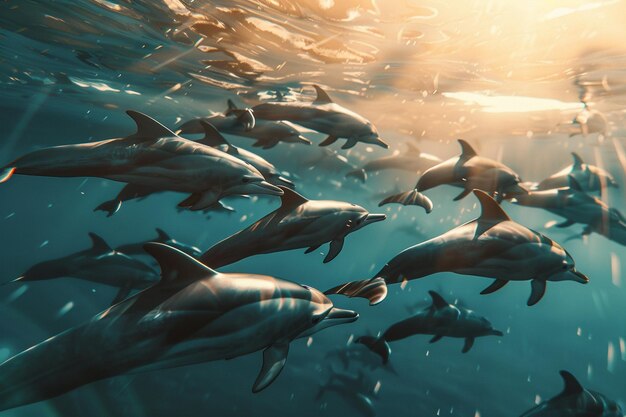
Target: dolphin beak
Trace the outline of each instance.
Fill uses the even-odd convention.
[[[502,331],[492,329],[491,334],[491,335],[498,336],[503,336],[503,332],[500,332]]]
[[[377,222],[382,221],[386,219],[386,215],[384,214],[367,214],[363,222],[363,226],[364,225]]]
[[[305,137],[301,135],[296,136],[297,142],[303,143],[308,145],[312,145],[312,142],[308,139]]]
[[[385,149],[388,149],[389,147],[389,145],[383,140],[379,137],[378,137],[375,143],[377,145]]]
[[[584,274],[574,269],[573,269],[569,271],[572,276],[573,274],[573,280],[580,283],[585,284],[589,283],[589,278]]]
[[[275,180],[281,184],[277,184],[286,186],[290,188],[295,188],[295,184],[293,182],[286,178],[282,176],[278,176],[274,178],[277,179]]]
[[[356,311],[341,309],[333,307],[328,314],[324,319],[325,320],[334,321],[333,325],[336,324],[350,323],[355,321],[358,319],[359,315]]]
[[[24,281],[26,277],[25,276],[21,276],[19,277],[9,281],[7,281],[1,284],[0,285],[6,285],[18,282],[20,282]]]

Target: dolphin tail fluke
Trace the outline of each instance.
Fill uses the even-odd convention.
[[[94,207],[94,211],[103,211],[107,213],[107,217],[110,217],[116,213],[121,208],[122,202],[122,201],[115,199],[107,201],[106,201],[101,204],[95,208]]]
[[[16,167],[7,167],[9,168],[4,168],[0,173],[0,183],[3,183],[9,180],[15,172],[16,171]]]
[[[368,280],[354,281],[334,287],[324,292],[326,295],[339,294],[352,298],[363,298],[368,299],[371,305],[378,304],[384,300],[388,291],[385,280],[381,277],[377,277]]]
[[[392,203],[396,203],[404,205],[413,205],[423,207],[427,214],[431,212],[434,206],[432,202],[428,197],[421,193],[416,189],[415,189],[402,193],[393,195],[386,198],[379,203],[379,207],[388,204]]]
[[[391,352],[391,348],[387,342],[383,337],[379,338],[371,336],[361,336],[355,340],[355,343],[361,344],[365,346],[374,353],[381,357],[383,364],[388,364]]]
[[[367,179],[367,174],[365,170],[363,169],[359,169],[348,172],[345,176],[348,178],[351,177],[355,178],[359,180],[363,183],[365,183]]]

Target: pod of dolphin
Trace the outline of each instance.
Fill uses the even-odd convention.
[[[539,183],[526,183],[507,165],[479,155],[466,140],[459,140],[461,155],[444,161],[409,144],[407,152],[372,160],[345,175],[366,183],[369,174],[392,168],[421,174],[414,189],[385,197],[379,205],[393,203],[422,206],[429,214],[435,206],[423,192],[445,184],[463,189],[453,200],[457,201],[473,193],[482,210],[477,218],[400,252],[369,279],[346,282],[325,291],[270,276],[219,272],[219,268],[253,256],[296,249],[309,253],[329,242],[324,264],[339,256],[348,235],[387,217],[348,202],[310,199],[296,192],[293,179],[257,154],[230,144],[220,132],[253,138],[255,147],[271,148],[281,142],[311,145],[294,124],[328,135],[319,146],[328,146],[343,137],[345,150],[360,143],[389,148],[370,121],[334,102],[322,88],[314,86],[318,97],[312,102],[276,101],[242,109],[229,100],[227,111],[184,122],[176,133],[145,114],[128,110],[138,130],[126,137],[40,149],[17,158],[0,169],[0,183],[16,175],[105,178],[125,184],[117,196],[95,208],[112,216],[127,201],[166,191],[186,194],[178,208],[197,211],[228,210],[221,200],[228,196],[270,195],[281,198],[281,206],[258,221],[205,250],[177,241],[159,228],[155,239],[111,248],[100,236],[90,232],[91,248],[34,265],[11,283],[71,277],[116,287],[118,292],[110,307],[90,321],[40,343],[0,364],[0,411],[52,398],[95,381],[119,375],[228,359],[263,350],[263,364],[251,391],[258,392],[270,385],[284,368],[291,342],[337,324],[355,322],[358,313],[336,307],[327,296],[335,294],[368,299],[372,306],[386,299],[388,286],[445,272],[482,277],[493,280],[481,293],[490,295],[512,281],[531,281],[530,307],[543,299],[548,282],[571,281],[586,284],[590,279],[576,269],[573,257],[557,242],[511,219],[499,203],[506,201],[522,206],[542,208],[566,219],[558,227],[583,224],[582,236],[594,232],[626,246],[626,218],[591,194],[618,185],[610,173],[586,163],[575,153],[574,163]],[[366,367],[392,369],[390,344],[418,334],[431,335],[431,344],[445,337],[464,339],[463,353],[469,352],[478,336],[504,336],[486,319],[466,307],[449,303],[438,292],[430,291],[431,305],[394,324],[378,336],[360,335],[350,347],[329,353],[346,367],[350,361],[362,361]],[[526,416],[623,416],[618,404],[598,393],[584,389],[571,373],[560,371],[566,387],[561,394],[522,414]],[[318,399],[328,391],[336,391],[365,415],[374,415],[372,387],[364,383],[364,377],[334,370],[328,382],[320,387]],[[178,135],[200,133],[205,137],[195,141]],[[149,255],[152,265],[136,259]]]

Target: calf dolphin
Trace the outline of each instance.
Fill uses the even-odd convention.
[[[619,187],[613,176],[607,171],[598,167],[584,163],[582,158],[576,153],[572,151],[573,163],[562,170],[545,179],[537,184],[535,188],[538,190],[545,190],[565,187],[569,187],[569,177],[572,176],[581,186],[584,191],[590,192],[599,191],[603,188],[607,187]]]
[[[112,303],[119,302],[128,296],[132,290],[145,288],[158,280],[158,272],[144,263],[132,258],[125,254],[114,250],[99,236],[94,233],[88,233],[93,245],[89,249],[74,253],[67,256],[38,263],[28,269],[23,275],[12,282],[23,282],[38,281],[65,277],[81,279],[111,286],[118,287],[119,291]]]
[[[163,243],[175,248],[193,257],[197,257],[201,255],[201,250],[194,246],[180,242],[172,237],[162,229],[156,228],[157,235],[156,238],[141,242],[122,245],[116,248],[116,250],[127,254],[145,254],[144,247],[147,242],[154,242]]]
[[[256,140],[252,146],[267,149],[274,147],[280,142],[287,143],[298,143],[311,145],[311,141],[300,134],[299,131],[289,124],[282,121],[254,120],[253,128],[250,128],[249,117],[255,118],[251,110],[243,118],[241,114],[234,113],[239,110],[231,100],[228,100],[228,108],[227,112],[223,114],[219,113],[213,114],[208,117],[192,119],[184,123],[180,127],[180,133],[185,134],[194,134],[204,133],[204,128],[201,122],[208,122],[221,132],[248,138]]]
[[[359,317],[355,312],[335,308],[330,300],[316,289],[268,276],[245,274],[221,274],[209,268],[177,249],[158,243],[148,243],[146,249],[161,265],[161,279],[158,283],[110,308],[83,325],[69,330],[36,345],[0,364],[0,411],[52,398],[95,381],[119,375],[176,367],[236,357],[263,350],[263,366],[253,386],[253,392],[258,392],[270,385],[280,373],[286,361],[290,341],[334,325],[355,321]]]
[[[495,196],[499,202],[504,198],[526,193],[527,191],[520,184],[520,177],[512,169],[501,163],[489,158],[479,156],[473,148],[464,140],[458,139],[462,151],[460,155],[438,164],[426,170],[419,179],[414,189],[410,191],[388,197],[380,204],[393,203],[399,203],[405,205],[423,205],[423,199],[419,193],[444,184],[463,188],[462,192],[454,198],[454,201],[460,200],[469,194],[474,189],[480,189]]]
[[[346,202],[323,200],[309,200],[291,189],[281,187],[283,191],[281,207],[256,222],[250,226],[219,242],[205,252],[199,259],[204,263],[214,268],[218,268],[233,263],[250,256],[302,248],[308,248],[305,253],[310,253],[326,242],[330,242],[330,248],[323,263],[330,262],[340,253],[347,235],[372,223],[384,220],[387,217],[383,214],[371,214],[362,207]]]
[[[568,252],[557,243],[545,236],[511,220],[494,199],[481,190],[473,190],[481,206],[480,217],[453,229],[441,235],[406,249],[392,259],[370,280],[351,282],[328,290],[325,294],[341,294],[368,298],[372,304],[382,301],[387,293],[386,285],[420,278],[439,272],[449,272],[493,278],[494,282],[480,294],[488,294],[496,291],[511,281],[531,280],[532,291],[527,303],[529,306],[537,303],[544,295],[548,281],[560,281],[569,280],[587,284],[589,279],[575,269],[575,262]]]
[[[380,337],[364,336],[358,338],[355,342],[363,344],[382,357],[383,363],[387,363],[391,351],[388,342],[401,340],[417,334],[425,334],[433,336],[429,343],[434,343],[445,337],[463,338],[465,340],[462,352],[467,353],[472,347],[476,338],[483,336],[503,336],[502,332],[494,329],[490,322],[485,318],[478,315],[472,310],[448,303],[441,295],[434,291],[428,291],[432,299],[432,304],[420,312],[407,319],[398,322],[390,326]]]
[[[375,159],[364,164],[362,168],[351,171],[346,174],[346,177],[353,177],[365,182],[369,174],[385,170],[393,169],[407,171],[417,173],[432,167],[441,162],[441,159],[433,155],[421,152],[413,143],[407,142],[407,151],[400,153],[394,153],[393,155]]]
[[[313,85],[318,95],[313,102],[267,102],[254,106],[252,110],[256,119],[280,121],[285,120],[325,134],[330,135],[319,146],[327,146],[342,138],[348,139],[341,149],[353,148],[359,142],[388,148],[388,144],[382,140],[373,124],[363,117],[333,102],[327,93],[317,85]]]
[[[182,138],[150,117],[134,111],[126,112],[137,124],[137,132],[127,137],[73,145],[56,146],[35,151],[18,158],[1,169],[0,182],[6,181],[14,174],[67,177],[82,176],[99,177],[127,183],[131,187],[136,186],[144,192],[148,189],[175,191],[192,194],[180,204],[192,210],[202,210],[216,203],[222,198],[229,195],[261,194],[280,195],[283,191],[266,182],[259,171],[246,162],[211,147]]]
[[[555,397],[543,402],[524,413],[519,417],[551,417],[555,416],[562,417],[624,417],[624,412],[616,401],[611,400],[604,395],[595,391],[585,389],[575,377],[568,371],[562,370],[560,373],[564,383],[563,391]]]

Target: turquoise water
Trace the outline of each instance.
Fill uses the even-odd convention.
[[[569,153],[576,150],[588,162],[610,170],[622,188],[608,190],[601,198],[620,210],[624,205],[624,56],[622,17],[626,7],[622,2],[532,2],[522,5],[476,2],[448,2],[290,1],[19,1],[0,3],[0,154],[5,162],[36,148],[125,136],[135,130],[124,109],[143,111],[172,128],[189,119],[225,110],[227,98],[248,107],[282,92],[288,99],[313,100],[312,83],[323,84],[336,101],[372,120],[391,147],[389,151],[360,144],[347,152],[331,145],[332,154],[316,146],[283,143],[267,151],[251,147],[252,140],[228,135],[234,144],[259,153],[294,178],[299,192],[312,199],[336,199],[355,203],[389,217],[349,236],[342,252],[332,263],[322,264],[327,247],[306,255],[300,250],[253,257],[223,268],[227,271],[267,274],[325,289],[350,280],[369,278],[399,251],[478,216],[474,197],[452,202],[459,190],[444,186],[428,192],[436,207],[430,215],[415,207],[377,206],[381,193],[413,187],[418,175],[393,169],[370,177],[364,185],[343,175],[368,160],[404,150],[407,141],[444,160],[458,154],[455,138],[464,137],[482,154],[508,164],[526,181],[538,181],[571,163]],[[543,300],[532,308],[526,306],[529,284],[516,281],[490,297],[478,294],[489,283],[485,279],[444,273],[390,288],[386,301],[373,308],[361,299],[333,298],[340,307],[359,311],[359,320],[293,343],[285,369],[272,386],[256,396],[249,392],[261,364],[261,353],[232,360],[100,381],[49,401],[0,413],[4,416],[242,416],[246,415],[301,416],[362,415],[341,396],[330,393],[316,400],[318,389],[339,364],[326,356],[361,334],[375,334],[407,316],[412,305],[428,305],[427,291],[433,289],[487,317],[505,337],[478,339],[469,354],[461,354],[462,341],[447,338],[431,346],[424,335],[393,343],[392,371],[381,368],[363,371],[369,387],[380,386],[372,404],[378,415],[516,416],[562,390],[558,370],[568,369],[586,386],[626,403],[625,247],[596,234],[584,239],[566,240],[581,229],[580,225],[565,230],[547,226],[559,217],[540,210],[503,204],[513,219],[562,243],[591,281],[586,287],[572,282],[551,283]],[[96,232],[114,246],[154,237],[156,227],[204,250],[278,207],[277,198],[229,199],[234,214],[177,212],[178,194],[166,193],[127,203],[111,219],[92,209],[118,192],[121,184],[99,179],[16,176],[0,187],[1,281],[13,280],[35,263],[89,247],[88,232]],[[70,278],[0,287],[0,357],[1,361],[53,335],[84,322],[110,305],[115,289]],[[583,111],[583,101],[595,112],[586,135],[571,120]],[[325,136],[313,132],[302,132],[316,144]]]

